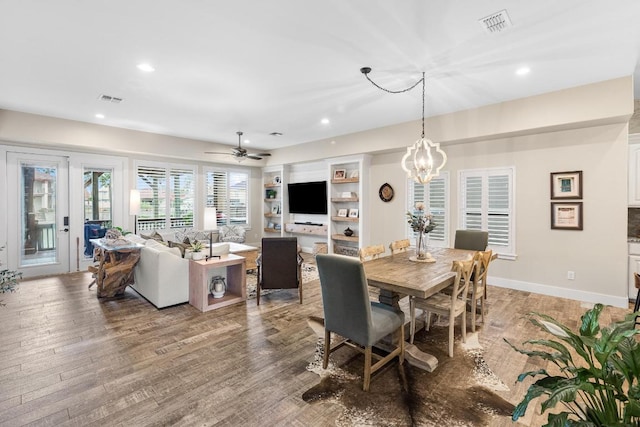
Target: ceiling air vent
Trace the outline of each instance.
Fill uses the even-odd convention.
[[[108,95],[103,94],[99,96],[99,100],[107,102],[115,103],[119,103],[123,101],[123,99],[118,97],[108,96],[110,95]]]
[[[483,28],[487,33],[497,33],[503,30],[512,26],[512,24],[506,10],[502,10],[483,18],[478,21]]]

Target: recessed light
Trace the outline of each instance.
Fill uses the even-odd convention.
[[[155,71],[155,68],[151,65],[147,63],[140,63],[142,64],[138,64],[137,67],[138,69],[144,72],[151,72]]]
[[[105,115],[103,114],[97,113],[99,114],[95,114],[95,117],[99,119],[104,119],[105,117]]]
[[[273,132],[272,132],[268,135],[275,136],[282,136],[283,134],[283,133],[275,131]]]
[[[528,74],[530,72],[530,68],[526,66],[522,66],[524,67],[521,67],[516,70],[516,74],[521,76],[524,75]]]
[[[321,123],[326,125],[327,124],[331,123],[329,122],[331,121],[327,118],[323,118],[322,120],[321,118]]]

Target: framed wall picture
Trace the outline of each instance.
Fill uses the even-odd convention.
[[[333,179],[336,180],[342,180],[346,178],[346,169],[335,169],[333,173]]]
[[[551,202],[551,229],[579,230],[583,230],[583,202]]]
[[[572,171],[570,172],[557,172],[551,173],[551,199],[582,199],[582,171]]]
[[[339,217],[347,217],[347,215],[348,213],[346,208],[342,208],[344,209],[339,209],[337,215]]]
[[[354,208],[350,209],[349,210],[348,216],[351,218],[358,218],[359,212],[359,210]]]

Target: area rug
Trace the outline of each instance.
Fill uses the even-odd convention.
[[[392,362],[373,375],[369,393],[362,390],[363,356],[347,346],[331,354],[328,370],[322,370],[323,338],[319,339],[313,360],[306,369],[317,374],[321,377],[319,384],[306,391],[302,397],[306,402],[313,403],[321,400],[330,401],[342,406],[344,411],[337,421],[338,426],[488,426],[499,417],[510,418],[514,405],[503,399],[495,392],[508,392],[508,388],[491,370],[484,361],[482,349],[478,342],[478,334],[468,334],[466,345],[456,340],[454,358],[449,358],[447,352],[448,328],[442,324],[433,326],[429,332],[423,331],[416,334],[414,343],[422,350],[427,351],[437,357],[439,364],[432,374],[404,363],[401,367],[397,362]]]
[[[318,279],[318,275],[317,268],[314,264],[307,263],[303,263],[301,268],[302,270],[302,283],[307,283]],[[252,274],[247,274],[246,284],[247,288],[247,299],[251,299],[256,298],[257,269]],[[261,290],[261,295],[266,295],[273,291],[278,291],[276,290],[267,290]]]

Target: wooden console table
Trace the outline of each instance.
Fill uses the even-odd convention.
[[[207,261],[203,260],[195,261],[191,260],[189,264],[189,303],[198,309],[203,312],[242,302],[246,300],[246,270],[244,257],[232,254],[221,255],[221,258],[213,258]],[[226,291],[224,296],[220,298],[214,298],[209,292],[209,283],[211,278],[216,275],[226,277]]]
[[[89,267],[89,271],[95,274],[95,282],[97,286],[97,297],[101,298],[118,296],[124,293],[126,286],[134,283],[133,271],[140,257],[140,251],[143,245],[135,243],[131,243],[119,245],[111,245],[103,239],[91,239],[90,241],[95,247],[94,257],[99,264]]]

